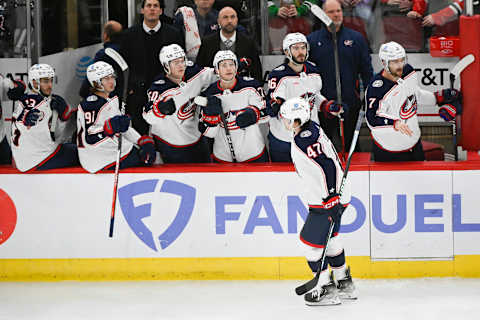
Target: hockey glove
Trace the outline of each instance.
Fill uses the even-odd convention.
[[[457,101],[449,104],[445,104],[440,107],[439,110],[439,115],[443,120],[447,122],[451,121],[455,119],[456,115],[460,115],[462,112],[462,108],[461,104]]]
[[[342,212],[343,214],[342,206],[340,203],[340,195],[337,193],[333,193],[328,196],[328,197],[323,199],[323,205],[329,216],[329,219],[331,219],[337,224],[341,223],[340,222]]]
[[[241,110],[239,112],[236,117],[236,125],[242,129],[254,124],[259,120],[260,116],[260,112],[257,107],[253,106],[248,106],[248,107]]]
[[[60,96],[56,95],[52,95],[52,97],[50,105],[52,109],[57,111],[59,116],[63,121],[68,120],[69,116],[70,118],[71,113],[68,112],[69,108],[69,107],[64,99]]]
[[[19,100],[23,95],[25,93],[26,87],[24,83],[22,81],[14,80],[13,83],[13,88],[10,84],[9,89],[7,92],[7,95],[10,100]]]
[[[149,165],[153,164],[156,158],[156,154],[154,142],[152,138],[150,136],[144,135],[139,138],[137,142],[140,148],[139,153],[140,160],[145,164]]]
[[[271,113],[270,116],[275,117],[277,116],[280,110],[281,105],[285,102],[285,99],[279,97],[272,99],[270,102]]]
[[[24,125],[30,127],[36,125],[41,119],[42,113],[40,110],[36,109],[26,110],[28,109],[23,109],[22,113],[20,114],[19,119]]]
[[[220,116],[223,111],[221,103],[221,101],[218,97],[214,96],[209,96],[211,97],[207,97],[207,105],[203,108],[203,112],[202,121],[204,121],[207,126],[215,126],[222,121]]]
[[[348,108],[346,104],[341,104],[336,102],[332,100],[328,101],[329,100],[325,100],[320,104],[320,109],[323,113],[326,118],[331,119],[339,115],[343,118],[344,118]]]
[[[105,121],[104,126],[104,133],[106,136],[110,136],[110,137],[117,133],[121,133],[127,131],[130,125],[130,117],[126,115],[117,115]]]
[[[461,92],[455,89],[444,89],[434,92],[434,93],[436,100],[437,106],[441,106],[445,104],[449,104],[456,101],[461,101]]]
[[[161,101],[159,98],[153,105],[153,110],[154,114],[160,117],[164,117],[166,115],[172,115],[176,110],[175,102],[174,102],[172,98],[166,101]]]

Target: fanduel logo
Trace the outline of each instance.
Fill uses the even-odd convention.
[[[154,251],[158,251],[152,231],[148,228],[142,220],[143,219],[152,215],[152,203],[144,203],[135,207],[134,201],[134,197],[155,192],[159,180],[157,179],[139,181],[126,185],[119,189],[118,194],[119,202],[124,216],[128,224],[137,237],[144,243]],[[158,236],[161,249],[165,249],[173,243],[180,235],[188,223],[193,212],[196,196],[196,189],[186,184],[171,180],[164,180],[159,192],[175,195],[180,197],[180,203],[176,214],[172,222],[163,233]],[[162,212],[154,212],[154,214],[162,214]]]

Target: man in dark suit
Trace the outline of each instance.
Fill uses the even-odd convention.
[[[230,7],[224,7],[219,13],[218,20],[221,30],[213,34],[206,36],[202,39],[202,44],[199,50],[196,62],[198,65],[212,67],[215,54],[221,50],[230,50],[234,52],[238,58],[247,58],[252,62],[248,70],[249,76],[261,82],[262,80],[262,68],[257,47],[254,41],[242,32],[237,32],[238,19],[235,10]]]
[[[163,69],[159,60],[159,52],[163,46],[175,43],[183,47],[184,45],[180,31],[170,25],[160,22],[160,17],[163,12],[164,4],[164,0],[143,0],[141,12],[144,16],[142,24],[134,26],[125,31],[120,51],[128,64],[130,70],[128,83],[127,106],[127,113],[131,116],[133,127],[142,135],[148,134],[148,125],[142,117],[142,110],[147,101],[146,93],[148,89],[153,81],[154,77],[163,72]]]

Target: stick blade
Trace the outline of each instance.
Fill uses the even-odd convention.
[[[305,294],[311,290],[317,285],[318,281],[318,277],[316,275],[314,278],[303,284],[295,289],[296,294],[299,295],[303,295]]]
[[[118,52],[111,48],[106,48],[105,50],[105,54],[107,55],[115,61],[120,67],[122,71],[124,71],[128,69],[128,65],[121,55]]]
[[[317,5],[316,5],[307,1],[303,3],[307,3],[308,2],[308,5],[307,5],[312,13],[313,14],[318,18],[328,27],[333,23],[332,21],[324,11]]]
[[[456,77],[458,77],[461,72],[472,63],[475,61],[475,56],[472,54],[468,54],[459,61],[452,69],[450,73],[454,75]]]

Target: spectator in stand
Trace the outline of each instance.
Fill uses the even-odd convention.
[[[326,0],[323,6],[323,10],[332,20],[336,26],[338,51],[340,70],[340,78],[343,104],[346,104],[344,118],[344,134],[345,150],[348,151],[353,135],[357,118],[361,107],[361,103],[359,95],[358,80],[361,79],[364,86],[366,87],[373,75],[373,69],[368,46],[364,37],[358,32],[343,26],[343,15],[340,3],[336,0]],[[321,91],[322,95],[328,100],[333,100],[338,101],[340,97],[337,97],[333,41],[330,31],[326,27],[312,33],[307,37],[310,47],[310,61],[314,62],[319,69],[323,84]],[[329,118],[320,112],[320,123],[327,135],[334,143],[339,152],[342,148],[339,132],[339,122],[338,118]]]
[[[238,20],[236,12],[232,7],[224,7],[219,13],[218,20],[221,30],[204,38],[197,57],[197,65],[204,67],[212,67],[214,56],[219,50],[230,50],[234,52],[237,57],[246,58],[249,62],[250,65],[248,69],[249,76],[259,81],[262,81],[262,68],[257,48],[255,42],[244,33],[242,32],[237,32]]]
[[[119,96],[122,91],[123,85],[123,74],[118,66],[110,57],[105,54],[105,48],[111,48],[119,52],[120,42],[120,36],[122,29],[122,25],[118,22],[113,20],[109,20],[104,26],[102,37],[103,43],[103,48],[98,51],[95,55],[93,62],[102,61],[106,62],[113,66],[115,71],[117,75],[117,85],[113,93],[115,95]],[[90,93],[89,91],[90,85],[87,79],[85,78],[79,91],[79,95],[83,98],[86,98]]]
[[[448,23],[457,19],[461,15],[464,8],[465,0],[457,0],[443,8],[443,9],[434,12],[434,13],[426,15],[423,19],[422,24],[425,26],[442,26]],[[413,0],[413,6],[412,10],[407,15],[412,18],[420,18],[424,16],[426,9],[428,3],[424,0]],[[474,7],[474,13],[479,15],[480,11],[480,5],[479,1],[473,1]]]
[[[183,47],[185,46],[181,32],[174,27],[165,23],[161,23],[160,16],[163,12],[164,0],[142,0],[142,8],[143,20],[142,24],[136,25],[125,31],[120,48],[120,52],[128,63],[130,71],[128,84],[127,107],[127,112],[131,117],[133,128],[137,130],[141,135],[147,134],[149,126],[145,121],[142,116],[143,107],[147,101],[146,91],[156,75],[164,71],[158,58],[160,50],[163,46],[175,43]]]
[[[309,10],[307,6],[303,4],[303,1],[297,0],[281,0],[271,1],[271,0],[267,2],[269,14],[271,16],[277,16],[283,18],[291,18],[299,16],[305,16]],[[312,0],[308,1],[314,4],[318,4],[318,0]]]

